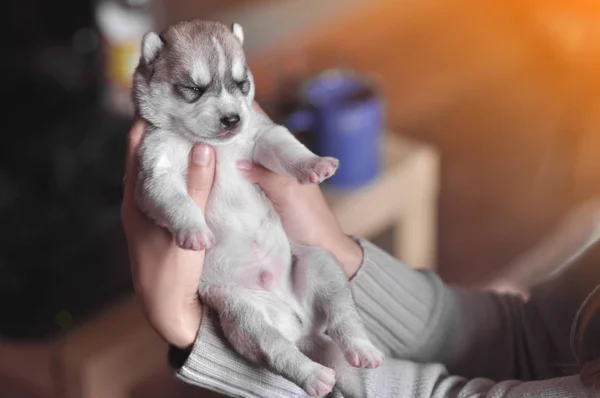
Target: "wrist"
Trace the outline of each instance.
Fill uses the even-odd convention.
[[[331,243],[327,249],[335,256],[340,263],[348,279],[352,279],[359,269],[363,261],[363,256],[364,256],[362,248],[358,242],[346,234],[340,233],[339,237]]]
[[[183,318],[181,328],[181,335],[178,342],[171,343],[179,348],[186,350],[190,350],[194,344],[199,334],[204,311],[199,302],[198,301],[189,312],[189,315]]]
[[[203,315],[202,306],[199,304],[186,306],[179,311],[168,310],[168,312],[157,311],[148,314],[148,319],[152,327],[159,336],[168,344],[183,350],[189,350],[194,344],[199,332]]]

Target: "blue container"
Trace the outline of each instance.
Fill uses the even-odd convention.
[[[309,129],[315,134],[314,138],[315,152],[321,156],[331,156],[340,159],[340,166],[336,174],[327,181],[327,185],[344,189],[352,189],[364,186],[376,179],[381,170],[380,145],[384,119],[383,105],[375,89],[368,83],[353,73],[340,71],[328,71],[306,83],[301,91],[301,100],[305,103],[305,108],[290,115],[283,124],[293,132],[303,131]]]

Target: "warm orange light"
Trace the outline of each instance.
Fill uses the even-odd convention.
[[[587,56],[600,51],[600,1],[596,0],[577,0],[573,1],[561,0],[535,0],[534,5],[534,11],[540,23],[541,27],[555,39],[566,50],[575,55]]]

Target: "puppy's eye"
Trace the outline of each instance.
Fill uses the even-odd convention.
[[[177,89],[185,101],[189,103],[192,103],[196,101],[203,95],[206,90],[205,88],[196,86],[189,86],[177,85]]]
[[[247,95],[250,89],[250,83],[248,79],[245,79],[241,81],[236,81],[236,84],[242,93],[242,94]]]

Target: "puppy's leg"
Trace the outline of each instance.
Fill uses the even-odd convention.
[[[335,383],[335,371],[313,361],[300,351],[296,345],[284,337],[277,329],[270,325],[264,313],[254,304],[248,300],[248,293],[240,290],[216,288],[208,289],[201,287],[201,294],[205,302],[217,311],[222,328],[227,339],[239,354],[256,364],[269,367],[274,372],[281,375],[299,386],[312,396],[322,396],[328,394],[332,389]]]
[[[354,303],[346,277],[332,254],[321,248],[294,245],[294,253],[296,257],[294,277],[300,280],[304,278],[309,286],[304,293],[300,292],[299,296],[304,296],[315,309],[324,313],[327,333],[340,348],[348,362],[355,367],[370,368],[379,367],[383,361],[383,354],[370,341]],[[302,282],[296,286],[302,290]]]
[[[295,178],[301,183],[319,183],[333,175],[339,166],[339,161],[331,157],[319,157],[308,149],[293,136],[286,128],[276,125],[272,125],[262,130],[258,136],[254,152],[254,161],[275,172],[282,174],[287,174]]]
[[[137,200],[142,210],[159,224],[169,229],[175,238],[177,244],[182,248],[190,250],[202,250],[212,247],[215,241],[214,235],[207,225],[201,209],[191,198],[187,192],[184,180],[181,176],[173,172],[164,172],[159,175],[153,175],[152,178],[147,178],[142,174],[138,180],[137,193]]]
[[[353,367],[347,362],[341,349],[334,343],[330,337],[322,333],[316,333],[305,337],[298,343],[299,348],[310,358],[315,361],[335,370],[336,374],[336,384],[333,390],[333,396],[337,398],[336,390],[342,393],[342,397],[347,398],[363,398],[366,396],[364,374],[365,370]]]

